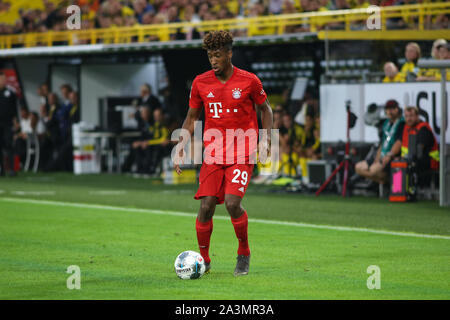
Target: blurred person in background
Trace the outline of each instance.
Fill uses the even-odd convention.
[[[48,102],[49,108],[47,109],[45,105],[41,105],[40,112],[40,117],[42,122],[44,126],[44,133],[42,138],[40,142],[41,150],[40,168],[46,171],[50,171],[55,169],[51,167],[51,162],[57,152],[58,148],[61,144],[60,139],[60,132],[58,120],[56,115],[60,107],[59,106],[58,96],[54,93],[50,93],[48,96]]]
[[[49,111],[48,97],[49,93],[49,87],[47,83],[42,83],[39,87],[37,91],[37,92],[40,97],[40,103],[41,105],[45,105],[47,112]]]
[[[396,82],[405,82],[404,74],[400,73],[398,70],[397,66],[392,62],[386,62],[384,66],[384,72],[385,76],[382,81],[383,83]]]
[[[167,148],[169,144],[169,132],[167,128],[164,123],[164,115],[162,109],[155,109],[153,112],[153,124],[149,126],[149,130],[148,135],[150,139],[141,142],[141,147],[144,152],[142,153],[143,159],[139,159],[143,173],[150,174],[155,174],[158,166],[162,160],[162,158],[170,152]]]
[[[132,167],[137,164],[137,173],[144,174],[146,169],[145,164],[145,154],[143,146],[150,139],[149,132],[152,117],[151,116],[151,110],[149,106],[144,105],[139,108],[135,115],[139,120],[138,123],[138,129],[142,135],[133,142],[132,141],[130,152],[122,166],[122,172],[128,172],[132,171]]]
[[[394,143],[402,136],[404,121],[401,110],[397,101],[393,100],[388,100],[385,105],[385,111],[387,118],[383,124],[380,145],[374,159],[366,159],[356,163],[355,168],[356,174],[362,177],[373,181],[380,184],[384,184],[388,181],[390,169],[390,163],[400,152],[400,145]]]
[[[61,100],[60,107],[57,113],[58,122],[60,127],[60,136],[63,143],[68,139],[70,130],[71,130],[70,125],[69,118],[70,112],[72,108],[72,104],[70,100],[70,95],[73,90],[69,84],[63,84],[60,88],[61,96]]]
[[[296,176],[296,169],[299,163],[300,154],[299,153],[304,145],[306,138],[305,132],[303,127],[297,123],[294,122],[292,116],[288,113],[284,113],[282,120],[282,126],[279,131],[280,143],[280,150],[282,174],[288,176]]]
[[[446,59],[448,54],[447,45],[447,41],[443,39],[439,39],[434,41],[431,52],[431,57],[438,60],[442,60]],[[437,68],[422,68],[419,76],[416,81],[441,81],[441,70]],[[446,77],[448,78],[445,80],[450,81],[450,69],[447,69]]]
[[[439,148],[435,137],[431,128],[427,122],[423,121],[419,118],[419,109],[414,106],[409,106],[405,108],[405,125],[401,136],[397,138],[396,145],[401,145],[401,158],[408,158],[416,162],[417,171],[423,173],[432,170],[439,170]],[[415,155],[410,154],[410,150],[413,149],[409,144],[409,135],[417,135],[416,144],[414,148],[417,151]]]
[[[59,128],[59,140],[56,146],[57,150],[58,150],[57,157],[49,161],[49,163],[46,168],[48,170],[59,170],[71,172],[73,169],[73,155],[72,132],[72,124],[79,122],[80,118],[78,102],[78,94],[72,90],[70,85],[65,84],[61,86],[61,92],[63,100],[59,107],[56,107],[56,120]],[[55,116],[53,113],[52,116]]]
[[[421,50],[419,45],[415,42],[411,42],[406,45],[405,51],[405,55],[406,61],[401,68],[400,72],[407,82],[411,82],[416,81],[416,79],[419,74],[420,70],[417,66],[418,61],[421,56]]]
[[[303,150],[303,156],[307,159],[311,159],[315,160],[319,159],[320,155],[320,134],[316,125],[314,114],[307,114],[305,117],[305,122],[304,126],[305,134],[305,142]]]
[[[14,170],[13,143],[13,125],[14,121],[17,121],[17,100],[15,92],[8,88],[6,82],[6,76],[4,72],[0,71],[0,167],[1,169],[0,174],[3,176],[8,169],[8,176],[15,176],[16,174]]]
[[[39,145],[45,133],[45,129],[43,124],[40,120],[39,116],[37,112],[30,112],[23,106],[20,113],[20,123],[17,123],[19,127],[14,136],[14,145],[15,155],[19,157],[22,169],[24,167],[26,159],[27,153],[27,142],[31,135],[36,135],[39,141]]]
[[[28,134],[32,133],[30,113],[26,107],[22,106],[19,113],[20,117],[20,121],[15,121],[14,134],[13,138],[14,154],[19,157],[21,164],[23,168],[26,156],[26,149]]]
[[[138,123],[139,128],[146,125],[140,121],[142,121],[141,114],[142,114],[141,107],[149,107],[149,116],[148,121],[150,124],[154,121],[152,116],[155,109],[162,108],[162,104],[156,96],[152,94],[152,87],[147,83],[140,86],[140,97],[137,103],[136,107],[136,111],[134,115],[135,118]]]

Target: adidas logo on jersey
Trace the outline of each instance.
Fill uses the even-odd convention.
[[[237,190],[243,192],[244,192],[244,187],[242,187]]]
[[[207,98],[214,98],[214,96],[212,92],[210,92],[207,96]]]

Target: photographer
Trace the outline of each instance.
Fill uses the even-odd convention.
[[[394,100],[387,101],[384,109],[387,117],[383,124],[382,129],[380,144],[375,157],[372,161],[368,159],[358,162],[355,166],[355,170],[358,175],[378,183],[383,184],[387,182],[389,177],[388,175],[390,168],[390,163],[396,155],[400,154],[400,145],[395,143],[401,137],[405,123],[398,102]]]

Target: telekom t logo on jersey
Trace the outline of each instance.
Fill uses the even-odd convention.
[[[222,113],[223,111],[222,103],[220,102],[211,102],[210,101],[209,106],[210,113],[214,113],[215,114],[211,117],[214,118],[220,118],[219,113]],[[225,110],[228,114],[230,111],[230,109],[225,109]],[[238,109],[233,109],[233,112],[238,112]]]
[[[220,118],[219,113],[222,113],[222,106],[221,102],[210,102],[209,105],[210,113],[214,113],[213,117],[211,118]]]

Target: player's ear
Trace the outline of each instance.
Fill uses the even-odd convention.
[[[230,60],[231,62],[232,54],[233,54],[232,49],[228,49],[228,52],[227,53]]]

